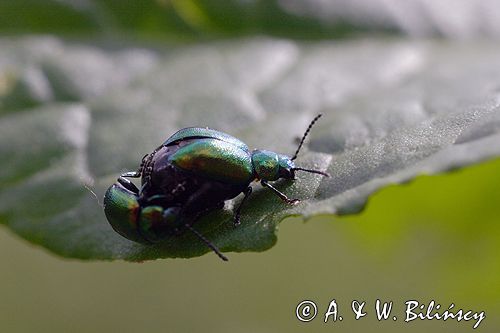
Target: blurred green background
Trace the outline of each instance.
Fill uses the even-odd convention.
[[[500,160],[496,159],[446,174],[419,177],[408,184],[388,187],[372,196],[362,214],[344,217],[316,216],[305,223],[299,218],[288,218],[280,224],[279,241],[275,247],[263,253],[230,253],[231,262],[225,264],[212,254],[192,259],[161,260],[136,264],[120,262],[84,262],[60,258],[19,238],[6,228],[0,228],[0,262],[3,268],[0,278],[0,332],[7,332],[141,332],[158,331],[181,332],[300,332],[308,331],[387,332],[470,332],[474,322],[438,321],[402,322],[404,302],[413,298],[425,303],[434,300],[445,308],[452,303],[465,310],[486,311],[486,318],[477,330],[496,333],[500,324],[500,174]],[[4,1],[0,2],[0,34],[14,39],[33,34],[51,34],[68,40],[105,45],[132,43],[155,46],[164,41],[190,44],[257,34],[309,40],[364,37],[399,34],[408,38],[437,36],[453,39],[497,39],[499,34],[498,23],[487,12],[496,6],[493,2],[483,2],[484,16],[469,18],[467,9],[455,8],[455,18],[448,18],[444,9],[422,1],[413,1],[406,5],[382,6],[383,1],[324,4],[320,1],[110,1]],[[295,307],[303,299],[316,300],[320,313],[312,323],[301,323],[295,317]],[[374,315],[374,303],[377,298],[394,302],[398,321],[377,322]],[[344,321],[324,324],[321,317],[331,299],[337,299]],[[351,300],[367,301],[367,317],[355,322],[350,307]],[[408,14],[413,7],[422,9],[413,13],[410,21]],[[440,4],[445,7],[451,3],[444,1]]]

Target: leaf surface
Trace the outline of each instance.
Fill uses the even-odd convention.
[[[150,152],[178,129],[190,126],[206,126],[226,132],[241,139],[251,147],[292,155],[300,138],[311,119],[318,113],[325,115],[314,128],[297,161],[297,165],[328,171],[330,178],[299,172],[296,181],[277,181],[276,186],[290,197],[302,199],[300,205],[288,206],[270,191],[256,184],[252,195],[242,211],[242,225],[232,226],[232,208],[240,202],[242,196],[226,203],[225,209],[208,214],[195,225],[197,229],[224,251],[264,251],[275,244],[277,226],[286,216],[301,215],[307,218],[318,213],[351,214],[360,212],[371,194],[389,184],[406,182],[421,174],[435,174],[469,165],[500,155],[500,47],[484,42],[407,41],[400,39],[304,42],[265,38],[258,38],[184,46],[172,46],[153,49],[128,46],[113,50],[87,44],[73,44],[57,38],[0,39],[0,221],[27,240],[41,245],[62,256],[86,259],[121,259],[137,261],[160,258],[200,256],[210,250],[192,235],[186,234],[152,246],[136,244],[121,237],[111,229],[98,202],[83,185],[91,184],[101,203],[103,194],[122,172],[137,169],[143,155]]]

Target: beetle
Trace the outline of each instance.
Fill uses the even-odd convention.
[[[252,192],[251,182],[260,181],[261,185],[270,189],[284,201],[294,206],[301,200],[289,198],[269,183],[282,178],[294,180],[296,171],[304,171],[330,177],[326,172],[294,166],[294,162],[311,128],[321,116],[320,114],[312,120],[302,137],[295,154],[291,157],[266,150],[250,150],[246,144],[231,135],[208,128],[190,127],[179,130],[151,153],[144,156],[138,170],[121,174],[116,183],[109,187],[104,198],[104,210],[107,220],[115,231],[127,239],[144,244],[156,243],[168,237],[177,235],[188,229],[224,260],[228,260],[219,249],[192,226],[199,217],[209,211],[222,208],[225,201],[234,198],[243,192],[244,196],[234,213],[234,224],[239,226],[241,209]],[[141,178],[141,189],[127,178]]]

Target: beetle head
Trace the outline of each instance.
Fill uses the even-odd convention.
[[[281,155],[278,155],[279,167],[279,176],[280,178],[289,179],[295,179],[295,169],[296,171],[295,165],[291,158],[289,156],[283,155],[279,154]]]
[[[252,161],[257,178],[267,181],[274,181],[281,178],[295,180],[295,171],[302,171],[319,174],[328,177],[330,176],[326,173],[318,170],[302,168],[303,167],[296,167],[292,159],[288,156],[265,150],[254,150],[252,153]]]
[[[295,166],[293,160],[289,157],[285,155],[278,155],[279,163],[279,177],[282,178],[295,180],[295,171],[302,171],[319,174],[329,178],[329,174],[318,170],[304,168]]]

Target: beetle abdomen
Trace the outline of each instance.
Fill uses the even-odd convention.
[[[197,139],[182,147],[169,157],[169,161],[177,167],[207,178],[230,184],[246,184],[250,183],[254,175],[251,157],[249,153],[232,144],[216,139]]]
[[[116,183],[109,187],[104,198],[104,211],[107,219],[114,230],[124,237],[137,242],[143,243],[145,242],[137,231],[137,219],[140,213],[140,207],[137,198],[134,193],[133,193],[118,183]]]

